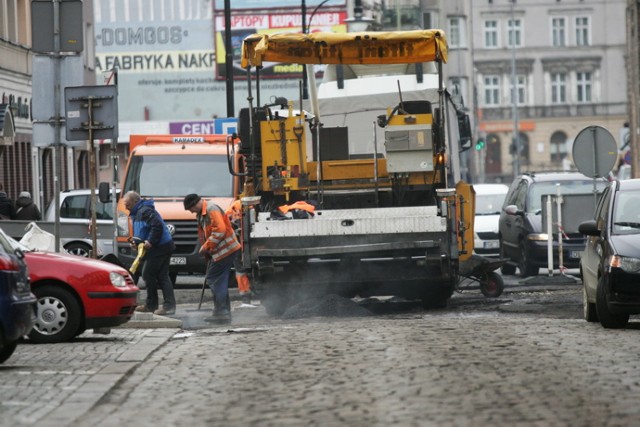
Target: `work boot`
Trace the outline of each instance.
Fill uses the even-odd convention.
[[[225,308],[226,309],[216,310],[214,309],[212,316],[204,319],[207,323],[226,324],[231,323],[231,312]]]
[[[149,313],[154,311],[150,309],[145,305],[140,305],[136,307],[135,311],[138,312]]]
[[[250,292],[246,292],[241,294],[241,301],[243,304],[247,304],[250,305],[251,303],[251,294]]]
[[[162,307],[154,311],[154,314],[159,315],[165,316],[167,315],[171,315],[175,314],[175,308],[171,309],[172,308],[166,308]]]

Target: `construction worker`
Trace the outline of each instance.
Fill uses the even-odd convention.
[[[231,314],[228,287],[229,275],[238,251],[242,248],[236,237],[228,217],[222,209],[212,201],[203,200],[199,195],[193,193],[185,196],[183,203],[186,210],[196,214],[198,226],[198,231],[201,243],[200,252],[209,260],[206,275],[206,280],[213,294],[214,307],[212,317],[204,320],[219,323],[229,323],[231,319]]]
[[[251,305],[251,292],[250,281],[247,270],[242,265],[241,251],[238,251],[234,263],[235,275],[239,293],[243,304]],[[238,241],[242,244],[240,225],[242,218],[242,209],[240,200],[238,198],[229,206],[226,212],[227,215],[235,232]]]

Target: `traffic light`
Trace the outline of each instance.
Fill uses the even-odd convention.
[[[481,151],[485,146],[485,142],[484,138],[480,138],[476,141],[475,148],[477,151]]]

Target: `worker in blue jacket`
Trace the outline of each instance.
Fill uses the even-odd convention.
[[[147,295],[145,304],[136,308],[137,312],[152,312],[158,315],[170,315],[175,314],[176,304],[173,287],[169,273],[170,256],[176,248],[173,239],[166,226],[164,221],[155,208],[154,201],[150,199],[143,199],[136,191],[129,191],[124,195],[123,200],[125,206],[129,211],[129,216],[132,220],[133,230],[133,241],[137,243],[144,243],[145,254],[142,270],[142,277],[146,285]],[[158,295],[158,287],[162,290],[164,300],[163,307],[159,308]]]

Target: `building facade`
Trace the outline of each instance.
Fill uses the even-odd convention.
[[[37,204],[43,209],[54,197],[54,171],[60,178],[60,190],[86,187],[88,183],[88,149],[59,147],[59,155],[54,156],[54,148],[46,143],[34,144],[32,129],[32,105],[40,101],[32,97],[32,81],[34,70],[34,54],[32,50],[31,0],[3,0],[0,5],[0,137],[0,181],[4,186],[9,197],[15,200],[21,191],[29,191]],[[85,49],[82,53],[83,63],[82,79],[87,86],[95,83],[93,40],[93,16],[92,1],[83,1],[83,33]],[[54,169],[54,158],[59,159],[59,164]]]
[[[472,53],[473,59],[478,138],[484,138],[486,145],[476,156],[477,176],[480,182],[510,181],[515,172],[562,169],[565,156],[570,158],[573,140],[582,129],[591,125],[599,125],[609,130],[619,144],[627,121],[627,84],[625,68],[626,41],[625,18],[626,0],[560,0],[552,2],[541,2],[537,0],[472,0],[470,33],[473,43]]]

